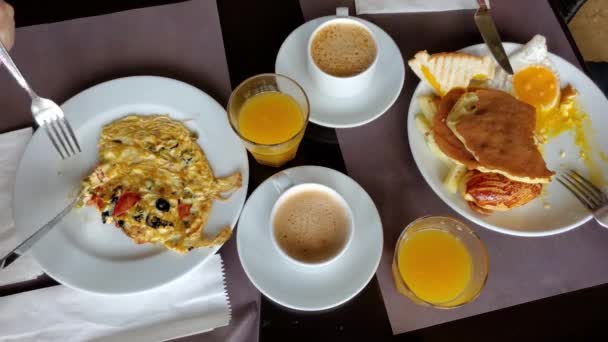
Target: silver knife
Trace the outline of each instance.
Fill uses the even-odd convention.
[[[513,70],[511,64],[502,44],[502,42],[495,24],[490,14],[487,6],[485,0],[478,0],[479,8],[474,15],[474,19],[478,29],[483,39],[497,62],[508,74],[513,75]]]
[[[75,204],[78,202],[79,198],[77,197],[65,208],[50,221],[43,226],[37,231],[20,244],[14,249],[2,258],[0,260],[0,269],[3,269],[7,267],[24,254],[39,240],[44,236],[71,211]]]

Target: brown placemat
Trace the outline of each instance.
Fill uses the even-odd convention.
[[[391,264],[395,243],[403,227],[416,218],[426,215],[446,215],[460,217],[437,197],[423,179],[414,162],[408,144],[406,121],[410,98],[419,79],[406,66],[406,78],[404,88],[399,98],[389,111],[374,122],[358,128],[338,130],[338,138],[348,173],[366,189],[374,200],[381,214],[385,235],[384,251],[377,275],[392,328],[395,334],[406,332],[558,294],[608,282],[608,232],[595,223],[589,223],[573,231],[555,236],[539,238],[524,238],[499,234],[469,222],[470,226],[480,235],[487,247],[490,259],[490,272],[488,282],[480,297],[474,302],[458,309],[440,310],[418,306],[395,292],[391,273]],[[473,11],[454,11],[429,13],[371,15],[363,16],[387,31],[400,47],[404,59],[408,59],[418,50],[427,49],[431,52],[455,50],[482,41],[473,22]],[[505,0],[493,0],[492,11],[504,41],[525,42],[537,33],[547,36],[549,49],[579,67],[576,57],[547,1]],[[334,14],[336,5],[348,5],[353,12],[352,1],[300,1],[306,19]]]
[[[205,91],[222,104],[226,103],[231,90],[216,2],[209,0],[194,0],[182,3],[132,10],[95,17],[84,18],[57,23],[18,28],[15,45],[11,53],[16,63],[33,88],[42,96],[49,97],[60,103],[79,92],[95,84],[119,77],[135,75],[154,75],[170,77],[189,83]],[[229,326],[217,329],[204,335],[206,341],[257,341],[259,330],[260,294],[248,280],[241,267],[237,254],[235,240],[231,239],[220,251],[223,257],[232,312],[232,319]],[[0,118],[0,133],[32,124],[29,99],[5,70],[0,68],[0,104],[2,111]],[[194,336],[183,340],[201,339]]]
[[[580,8],[569,23],[568,26],[585,61],[602,62],[608,62],[608,46],[606,43],[608,40],[608,9],[608,1],[602,0],[587,0]]]

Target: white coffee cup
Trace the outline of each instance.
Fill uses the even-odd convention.
[[[301,266],[312,267],[324,266],[334,261],[344,254],[352,240],[354,227],[354,221],[352,212],[346,200],[338,193],[334,190],[324,185],[316,183],[306,183],[293,185],[287,175],[283,174],[274,184],[281,194],[275,203],[272,209],[270,218],[269,231],[273,245],[278,251],[280,255],[291,262]],[[298,193],[308,191],[319,191],[325,193],[342,206],[346,213],[348,222],[347,231],[347,235],[345,241],[341,247],[333,256],[318,262],[309,262],[294,258],[284,251],[277,240],[274,230],[274,224],[277,211],[290,197]]]
[[[379,51],[376,37],[363,20],[348,16],[348,8],[344,7],[340,7],[336,9],[336,18],[327,21],[318,26],[313,32],[309,39],[307,48],[308,70],[310,76],[312,80],[321,91],[323,93],[329,96],[336,97],[350,97],[359,94],[369,86],[373,77],[378,59]],[[329,74],[322,70],[314,61],[312,55],[312,47],[313,41],[317,33],[329,25],[336,24],[343,23],[356,25],[366,30],[372,38],[376,46],[376,54],[374,60],[365,70],[358,74],[346,77],[340,77]]]

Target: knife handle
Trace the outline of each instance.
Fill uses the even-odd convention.
[[[488,8],[485,0],[477,0],[477,1],[479,5],[480,9],[485,10],[489,9]]]

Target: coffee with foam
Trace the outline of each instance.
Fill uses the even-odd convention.
[[[293,259],[306,263],[318,263],[326,261],[334,257],[342,251],[350,236],[351,222],[348,210],[338,196],[317,188],[304,188],[287,195],[277,203],[272,222],[274,238],[280,249]]]
[[[368,30],[360,25],[354,23],[342,22],[338,22],[329,24],[318,31],[312,40],[311,49],[311,55],[314,62],[322,71],[333,76],[340,77],[349,77],[354,76],[363,72],[374,62],[377,52],[377,48],[374,39]]]

